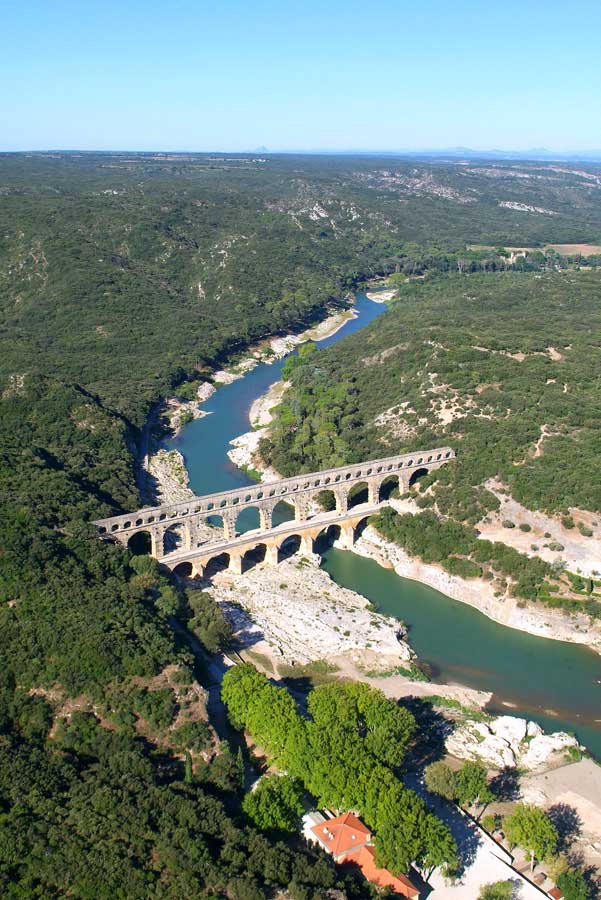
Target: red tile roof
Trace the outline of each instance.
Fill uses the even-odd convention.
[[[358,848],[365,844],[372,837],[368,828],[355,816],[351,812],[335,818],[325,820],[312,827],[311,831],[319,842],[331,853],[336,857]]]
[[[346,854],[343,861],[352,861],[358,864],[364,876],[371,882],[381,887],[390,887],[397,893],[412,900],[419,898],[419,891],[406,876],[402,875],[395,876],[387,870],[377,866],[375,860],[375,850],[373,846],[365,846]]]
[[[564,896],[562,891],[559,888],[555,887],[548,891],[549,898],[550,896],[554,900],[560,900]]]

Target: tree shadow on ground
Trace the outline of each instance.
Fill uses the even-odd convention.
[[[517,769],[513,767],[506,767],[490,780],[490,787],[497,800],[506,802],[518,800],[521,795],[521,791],[519,779],[519,773]]]
[[[581,835],[582,829],[582,821],[576,809],[565,803],[556,803],[547,810],[549,818],[555,827],[559,837],[558,852],[564,852],[568,850],[573,842]]]
[[[414,772],[405,776],[403,780],[407,787],[415,791],[424,801],[427,807],[439,817],[449,828],[458,846],[458,863],[457,876],[460,880],[462,875],[473,863],[479,848],[482,843],[482,838],[479,830],[475,823],[467,816],[463,815],[459,809],[454,804],[428,792],[421,777]]]
[[[303,699],[306,704],[306,697],[314,687],[314,683],[310,676],[300,674],[297,676],[284,676],[278,683],[283,685],[294,695],[297,700]]]
[[[435,761],[442,759],[445,755],[445,741],[453,729],[453,724],[440,712],[435,709],[430,702],[418,697],[407,697],[400,700],[399,704],[412,713],[417,723],[415,740],[407,755],[405,764],[408,769],[419,769]]]

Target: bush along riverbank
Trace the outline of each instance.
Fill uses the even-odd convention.
[[[440,520],[433,512],[399,512],[392,508],[385,508],[370,520],[371,528],[364,534],[358,550],[370,555],[370,545],[393,565],[397,574],[421,581],[460,601],[468,603],[502,624],[540,636],[584,644],[601,653],[601,623],[598,618],[601,604],[593,594],[584,607],[574,595],[573,580],[570,574],[539,559],[528,557],[501,543],[480,539],[473,529],[456,522]]]

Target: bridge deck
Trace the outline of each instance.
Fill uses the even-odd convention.
[[[436,468],[455,458],[455,451],[448,446],[342,466],[283,479],[201,496],[193,496],[186,500],[154,507],[146,507],[135,512],[108,517],[95,522],[102,533],[113,534],[117,531],[133,532],[151,525],[176,522],[196,516],[235,514],[245,507],[273,505],[280,500],[293,500],[304,495],[310,498],[321,490],[347,490],[359,481],[380,480],[393,475],[410,477],[411,473],[421,467]]]
[[[342,524],[369,516],[378,512],[387,504],[383,502],[376,506],[367,503],[355,505],[345,513],[329,512],[319,513],[310,518],[303,521],[289,520],[276,526],[265,532],[260,529],[254,529],[228,540],[204,543],[195,548],[174,551],[163,556],[160,561],[164,564],[171,566],[209,555],[215,556],[235,550],[239,550],[246,546],[250,548],[266,542],[273,543],[274,539],[283,536],[306,533],[317,529],[324,530],[331,525]]]

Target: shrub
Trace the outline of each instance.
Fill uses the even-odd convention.
[[[199,751],[207,747],[211,744],[212,736],[211,730],[207,723],[203,721],[186,722],[172,732],[171,737],[174,745],[177,749],[184,750]]]
[[[508,880],[506,881],[501,881],[484,885],[481,889],[477,900],[512,900],[513,894],[514,894],[512,880]]]
[[[455,801],[458,796],[457,774],[443,761],[437,761],[427,766],[424,773],[424,779],[427,790],[431,793],[441,796],[450,801]]]
[[[503,520],[502,524],[504,528],[512,529],[515,528],[515,524],[513,521],[506,519],[507,520]]]
[[[521,531],[527,533],[531,531],[531,525],[528,523],[521,523],[519,527]]]
[[[557,885],[563,893],[565,900],[592,900],[593,895],[590,886],[582,872],[577,870],[570,870],[560,875],[557,881]]]
[[[488,814],[482,817],[481,822],[482,827],[489,833],[492,834],[499,828],[501,820],[499,815]]]
[[[173,692],[169,689],[164,689],[152,691],[144,689],[136,690],[133,695],[133,706],[136,713],[156,728],[162,730],[166,728],[172,723],[177,707]]]
[[[470,578],[479,577],[482,573],[482,569],[472,561],[458,557],[452,556],[443,561],[443,567],[451,574],[466,578]]]

